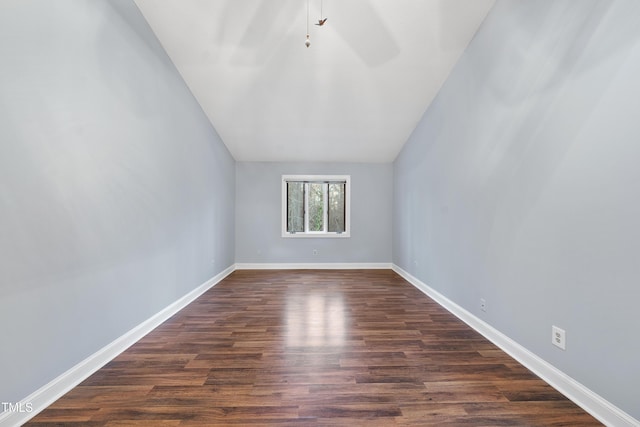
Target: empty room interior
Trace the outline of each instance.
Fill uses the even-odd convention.
[[[372,0],[350,1],[322,0],[3,0],[0,11],[0,426],[37,425],[118,426],[260,425],[341,426],[640,425],[640,222],[640,2],[629,0]]]

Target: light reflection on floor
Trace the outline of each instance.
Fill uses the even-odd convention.
[[[307,293],[297,292],[287,295],[286,310],[286,338],[287,346],[338,346],[344,344],[346,331],[346,317],[344,300],[341,293],[329,293],[312,291]]]

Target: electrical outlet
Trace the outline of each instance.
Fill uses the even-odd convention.
[[[566,331],[556,326],[552,326],[552,344],[558,347],[563,350],[567,349],[566,348]]]
[[[481,311],[486,312],[487,310],[487,304],[485,299],[483,298],[481,298],[480,301],[480,307]]]
[[[313,249],[313,255],[317,255],[318,254],[318,250],[317,249]]]

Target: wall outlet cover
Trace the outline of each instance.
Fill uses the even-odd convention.
[[[556,326],[552,326],[552,343],[556,346],[563,350],[566,350],[566,331]]]

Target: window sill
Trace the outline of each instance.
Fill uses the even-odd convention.
[[[305,233],[302,232],[298,233],[283,233],[282,236],[284,238],[349,238],[351,234],[346,232],[342,233]]]

